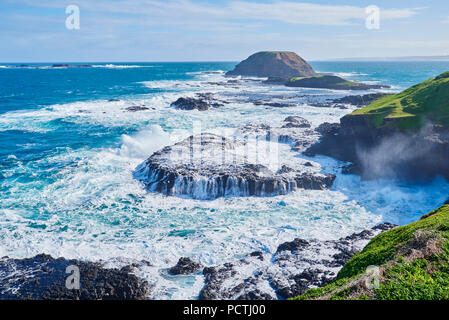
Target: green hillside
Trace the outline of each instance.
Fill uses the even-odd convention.
[[[337,281],[323,287],[309,290],[295,299],[303,300],[312,299],[328,299],[332,300],[347,299],[365,299],[384,300],[449,299],[449,205],[445,205],[440,208],[424,216],[420,220],[405,226],[395,228],[379,235],[372,239],[364,249],[349,260],[338,274]],[[371,289],[366,286],[367,276],[365,272],[368,266],[378,266],[380,271],[379,287]]]
[[[393,127],[401,129],[418,129],[424,126],[428,120],[433,123],[444,126],[449,126],[449,71],[438,76],[411,87],[404,91],[395,95],[387,96],[373,102],[364,108],[354,111],[351,115],[368,115],[373,121],[376,127]]]

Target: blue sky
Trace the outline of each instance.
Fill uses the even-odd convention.
[[[0,5],[0,40],[3,45],[0,51],[0,62],[112,61],[238,61],[257,51],[264,50],[288,50],[296,52],[306,59],[315,60],[335,58],[431,55],[449,55],[449,0],[424,1],[408,0],[386,1],[382,0],[308,1],[219,0],[215,1],[193,0],[37,0],[1,0]],[[68,5],[77,5],[80,9],[80,30],[68,30],[65,26],[66,15],[65,10]],[[380,29],[368,30],[365,26],[366,15],[365,8],[371,4],[380,7]]]

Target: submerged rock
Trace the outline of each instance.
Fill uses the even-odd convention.
[[[148,283],[129,273],[126,267],[121,269],[105,269],[99,263],[85,262],[61,258],[55,259],[48,255],[41,254],[34,257],[25,259],[12,259],[5,257],[0,259],[0,299],[14,300],[18,299],[37,300],[107,300],[111,299],[124,300],[137,300],[146,299],[150,291],[150,287]],[[79,268],[80,289],[66,289],[66,281],[71,274],[66,272],[66,267],[75,265]]]
[[[149,110],[149,108],[145,106],[131,106],[126,108],[126,111],[133,112]]]
[[[168,146],[157,152],[136,168],[134,176],[143,183],[150,192],[158,192],[168,195],[186,196],[197,199],[215,199],[220,197],[239,196],[273,196],[285,194],[300,188],[306,189],[321,190],[330,187],[335,179],[334,175],[322,174],[308,170],[284,173],[264,165],[249,161],[249,153],[254,152],[255,145],[245,140],[232,139],[207,133],[196,136],[192,136],[172,146]]]
[[[373,228],[336,240],[322,241],[314,239],[297,239],[279,245],[275,254],[258,252],[250,254],[246,258],[219,266],[204,268],[205,285],[200,294],[200,299],[209,300],[234,299],[240,300],[273,299],[285,299],[297,296],[312,287],[321,286],[334,280],[338,272],[351,257],[358,252],[376,235],[384,231],[392,229],[395,225],[384,223]]]

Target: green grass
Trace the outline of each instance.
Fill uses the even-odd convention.
[[[449,126],[449,71],[411,87],[404,91],[395,95],[385,96],[373,102],[364,108],[354,111],[351,115],[366,115],[370,117],[374,124],[378,127],[387,127],[392,126],[404,130],[410,130],[422,128],[428,121],[444,126]]]
[[[355,297],[355,299],[404,300],[427,299],[449,299],[449,205],[445,205],[440,208],[425,215],[420,220],[405,226],[395,228],[389,231],[380,234],[371,240],[363,250],[351,258],[339,273],[336,281],[323,287],[309,290],[295,299],[301,300],[322,298],[331,299],[346,299]],[[366,267],[374,265],[384,268],[379,289],[369,290],[361,286]],[[430,252],[427,246],[430,240],[439,245],[438,253]],[[409,256],[413,250],[417,251],[421,250],[421,256]]]
[[[374,298],[378,300],[445,300],[449,299],[449,273],[446,271],[435,271],[431,273],[427,271],[429,267],[434,267],[438,262],[434,263],[430,262],[425,259],[417,259],[410,263],[405,262],[394,266],[387,270],[384,275],[385,280],[378,289],[374,291]]]

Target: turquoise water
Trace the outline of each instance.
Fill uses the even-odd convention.
[[[231,132],[249,123],[266,123],[278,126],[287,115],[300,115],[317,125],[325,121],[335,122],[349,110],[310,107],[306,105],[286,108],[261,108],[245,101],[247,97],[312,94],[327,97],[343,96],[352,93],[321,90],[309,90],[248,84],[243,88],[221,86],[226,81],[222,72],[233,68],[234,63],[95,63],[95,68],[49,68],[49,64],[32,64],[28,67],[19,67],[3,64],[0,69],[0,256],[25,257],[44,252],[57,256],[94,260],[102,259],[114,265],[133,260],[149,260],[153,266],[144,271],[144,276],[158,284],[152,295],[157,298],[194,298],[202,281],[194,277],[190,280],[166,277],[164,269],[175,264],[179,256],[189,256],[208,264],[230,261],[255,250],[273,251],[280,243],[296,237],[334,239],[385,221],[401,224],[409,223],[446,200],[449,190],[449,184],[442,178],[426,185],[399,185],[392,181],[360,182],[356,176],[344,176],[339,173],[340,163],[325,157],[310,159],[321,165],[324,172],[332,172],[338,175],[335,186],[327,191],[298,191],[288,195],[270,198],[234,198],[202,201],[148,194],[132,176],[133,169],[154,152],[191,134],[193,123],[199,121],[204,130],[214,132]],[[338,73],[353,80],[391,85],[394,92],[448,70],[449,63],[371,62],[313,62],[313,66],[317,71]],[[226,106],[204,112],[191,112],[172,109],[169,104],[178,98],[196,92],[212,92],[218,97],[241,97]],[[280,150],[283,159],[294,163],[300,156],[291,152],[289,146],[281,145]],[[144,104],[149,110],[129,112],[126,107]]]

